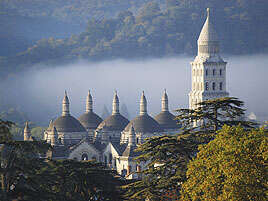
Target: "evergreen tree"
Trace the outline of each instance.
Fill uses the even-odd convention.
[[[208,142],[214,138],[216,133],[224,124],[231,125],[241,124],[248,128],[254,125],[250,122],[242,121],[240,118],[244,116],[243,102],[236,98],[228,97],[224,98],[219,98],[198,103],[196,110],[186,109],[177,109],[178,114],[177,119],[179,124],[182,125],[181,132],[175,135],[168,135],[150,138],[136,149],[142,154],[136,158],[137,162],[149,162],[146,169],[140,173],[142,174],[142,179],[134,182],[123,187],[126,191],[125,195],[127,199],[131,200],[133,199],[144,200],[148,198],[152,200],[160,200],[165,198],[167,194],[175,191],[174,200],[178,199],[181,184],[186,181],[186,171],[189,160],[195,156],[198,150],[198,145]],[[195,122],[197,126],[193,126]]]

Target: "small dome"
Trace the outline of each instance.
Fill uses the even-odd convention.
[[[125,118],[125,117],[118,113],[110,116],[100,123],[97,129],[99,130],[103,128],[105,126],[106,129],[110,131],[121,131],[126,127],[129,122],[129,120]]]
[[[87,129],[96,129],[101,122],[103,121],[102,118],[101,118],[95,113],[91,111],[92,112],[87,112],[81,115],[78,119],[83,126]]]
[[[143,114],[145,115],[140,115],[138,116],[130,122],[124,130],[125,132],[129,132],[132,124],[134,128],[136,133],[147,133],[162,132],[163,130],[161,126],[159,125],[157,121],[155,121],[152,117],[147,114]]]
[[[157,116],[156,115],[154,119],[159,123],[162,128],[167,129],[175,129],[177,128],[178,130],[179,126],[178,127],[177,123],[175,119],[175,116],[168,111],[164,111],[160,112]]]
[[[70,115],[66,116],[61,116],[54,121],[53,124],[58,132],[86,132],[86,130],[85,129],[77,119]]]

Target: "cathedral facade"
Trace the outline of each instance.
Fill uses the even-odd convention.
[[[115,90],[112,106],[112,114],[104,120],[99,117],[93,110],[93,98],[89,90],[86,101],[86,111],[77,119],[70,114],[70,103],[66,91],[62,103],[62,114],[56,120],[51,121],[47,129],[44,133],[44,140],[53,146],[53,151],[48,154],[54,159],[93,160],[104,163],[112,169],[117,170],[118,173],[128,179],[138,178],[137,172],[142,171],[146,165],[145,163],[138,164],[133,159],[140,154],[134,151],[140,144],[144,143],[145,139],[154,136],[160,136],[164,134],[169,134],[178,133],[180,129],[175,119],[175,116],[169,112],[168,97],[166,89],[163,94],[161,102],[162,108],[160,113],[154,117],[150,116],[147,110],[147,101],[144,91],[141,95],[139,116],[130,121],[120,113],[119,107],[120,103],[117,92]],[[210,17],[210,13],[208,8],[207,13],[207,18],[198,39],[198,53],[191,65],[192,71],[192,89],[189,95],[189,109],[195,109],[196,103],[209,99],[228,96],[228,92],[226,92],[226,63],[221,57],[219,53],[219,42],[216,32],[213,27]],[[27,123],[24,132],[24,140],[30,140],[30,130]]]

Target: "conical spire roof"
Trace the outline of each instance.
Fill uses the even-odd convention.
[[[140,101],[140,115],[144,115],[147,114],[147,101],[143,90]]]
[[[162,102],[162,111],[164,112],[165,111],[169,111],[168,104],[168,97],[166,92],[166,88],[164,91],[164,94],[163,94],[161,102]]]
[[[215,30],[210,18],[211,18],[210,13],[210,8],[207,8],[207,17],[200,34],[198,40],[198,44],[202,45],[203,44],[209,42],[218,42],[218,36]]]
[[[92,112],[93,110],[93,100],[91,94],[89,89],[86,102],[86,112]]]
[[[69,101],[66,90],[65,89],[65,93],[62,103],[62,116],[66,116],[70,115],[69,106]]]
[[[117,95],[117,91],[115,90],[113,101],[113,106],[112,104],[113,108],[112,112],[113,116],[115,114],[119,114],[119,99]]]

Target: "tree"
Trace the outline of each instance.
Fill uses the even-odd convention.
[[[37,191],[46,192],[47,197],[44,197],[44,201],[49,199],[52,201],[64,200],[69,201],[81,200],[82,201],[96,201],[94,200],[103,201],[114,200],[119,201],[121,200],[120,196],[119,187],[122,181],[120,180],[115,171],[106,168],[103,164],[92,161],[83,161],[83,162],[72,160],[50,160],[40,169],[36,169],[35,171],[28,179],[29,182],[38,184],[35,189]],[[36,198],[34,194],[31,196],[28,195],[28,200],[35,200]],[[40,198],[37,200],[41,200]]]
[[[205,143],[207,143],[214,138],[216,133],[225,123],[229,125],[236,125],[241,123],[246,127],[250,127],[252,126],[251,122],[242,121],[240,118],[244,115],[243,102],[235,98],[227,97],[204,101],[198,104],[196,110],[186,109],[177,109],[178,114],[177,118],[178,124],[182,125],[181,132],[175,135],[168,135],[150,138],[143,144],[139,146],[137,150],[142,154],[136,158],[137,162],[148,161],[147,169],[141,172],[142,176],[142,180],[134,182],[123,187],[126,191],[125,196],[130,199],[138,199],[143,200],[147,198],[154,200],[161,200],[167,194],[175,191],[179,197],[179,193],[181,184],[186,181],[186,177],[187,165],[190,159],[194,157],[198,151],[198,145]],[[201,122],[194,127],[193,122]]]
[[[33,168],[39,167],[43,160],[38,155],[42,154],[47,151],[50,146],[47,143],[43,142],[34,141],[30,142],[16,141],[13,140],[9,131],[12,123],[8,121],[4,121],[0,120],[0,141],[1,145],[0,150],[0,165],[1,163],[0,172],[0,180],[1,184],[0,191],[0,200],[10,200],[14,195],[13,191],[17,191],[17,187],[20,185],[22,179],[30,175]]]
[[[235,200],[239,201],[252,200],[266,200],[268,192],[267,187],[267,170],[268,148],[267,132],[262,129],[253,129],[249,131],[244,129],[240,126],[224,126],[218,133],[215,139],[206,145],[200,145],[199,152],[196,158],[189,163],[187,173],[187,181],[182,186],[182,195],[181,200]]]

